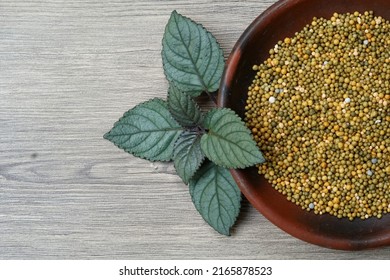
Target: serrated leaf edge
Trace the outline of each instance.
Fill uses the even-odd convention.
[[[198,122],[194,122],[192,126],[184,126],[182,125],[184,127],[189,128],[193,126],[198,126],[202,124],[204,120],[205,116],[203,112],[201,110],[198,104],[195,102],[194,97],[187,93],[179,89],[176,85],[172,83],[172,84],[169,85],[176,88],[176,90],[177,90],[183,94],[186,94],[188,98],[190,98],[193,103],[194,103],[195,107],[196,110],[199,111],[200,115],[200,119]],[[167,102],[168,108],[168,110],[173,118],[174,118],[176,122],[180,125],[179,121],[175,119],[174,114],[172,114],[172,109],[169,102]],[[168,101],[170,93],[170,91],[168,88],[168,96],[167,101]]]
[[[128,110],[115,122],[110,130],[103,135],[103,138],[109,141],[113,144],[118,148],[136,157],[147,160],[153,162],[167,162],[172,161],[173,153],[172,151],[172,154],[170,158],[170,159],[165,160],[165,159],[152,159],[141,155],[137,153],[131,152],[125,149],[116,143],[111,141],[108,137],[116,125],[120,123],[122,119],[123,119],[127,116],[128,112],[147,103],[152,102],[158,100],[159,102],[166,103],[167,109],[168,107],[167,101],[166,101],[161,98],[159,98],[155,97],[155,98],[150,99],[140,103]],[[178,126],[182,128],[178,122],[171,116],[172,120],[175,121]],[[177,134],[175,143],[180,135],[181,134]]]
[[[234,115],[238,117],[240,121],[240,122],[247,130],[248,135],[250,135],[252,140],[261,154],[262,154],[257,144],[254,139],[252,134],[247,127],[240,117],[239,117],[235,111],[229,108],[228,108],[222,107],[224,108],[212,108],[212,109],[208,111],[203,120],[205,121],[201,124],[207,129],[210,129],[206,124],[205,122],[207,118],[207,114],[208,114],[214,111],[228,111],[234,113]],[[264,160],[257,162],[253,164],[244,164],[241,166],[231,166],[221,163],[217,163],[213,161],[207,157],[207,158],[215,164],[222,167],[229,169],[244,169],[252,166],[258,164],[264,163],[265,161],[264,155],[263,158]]]
[[[201,160],[195,170],[193,175],[186,181],[180,176],[178,170],[177,172],[177,168],[175,164],[174,158],[173,157],[174,167],[177,174],[182,180],[184,184],[188,185],[191,179],[194,178],[194,177],[203,163],[205,161],[206,157],[201,149],[201,152],[203,156]],[[176,140],[174,144],[173,156],[175,154],[175,150],[176,144],[179,140],[181,135],[187,131],[183,131]],[[202,136],[203,135],[198,136],[201,138]],[[200,146],[200,143],[199,144]]]
[[[238,218],[239,214],[241,210],[242,194],[236,182],[233,177],[232,178],[232,180],[235,185],[236,186],[239,193],[239,199],[238,214],[234,217],[233,218],[232,222],[232,226],[227,229],[229,230],[225,233],[218,230],[212,225],[209,222],[209,221],[204,218],[203,217],[198,208],[196,203],[195,202],[193,194],[193,191],[190,187],[190,195],[193,203],[195,207],[205,222],[217,232],[226,236],[230,236],[231,234],[231,230],[234,226]],[[192,180],[197,180],[201,177],[200,175],[196,173]],[[216,163],[210,162],[218,167],[220,167],[226,169],[230,175],[231,176],[229,169],[215,164]],[[228,196],[230,201],[232,199]],[[203,163],[207,165],[207,162]],[[209,216],[209,212],[208,210],[208,214]],[[203,189],[202,194],[204,191]],[[209,167],[212,168],[214,167]]]
[[[209,42],[214,41],[218,47],[219,53],[222,57],[223,64],[224,62],[225,64],[225,60],[223,56],[223,51],[219,43],[211,32],[206,29],[202,24],[195,21],[190,18],[183,15],[179,13],[175,10],[173,10],[171,14],[171,19],[172,15],[177,16],[183,17],[185,19],[201,27],[206,33],[209,38]],[[185,92],[188,94],[193,97],[197,97],[199,96],[204,92],[208,92],[208,89],[203,79],[200,79],[200,84],[201,83],[203,88],[202,91],[197,90],[187,91]],[[162,48],[161,53],[163,68],[166,79],[177,87],[180,88],[175,80],[169,78],[165,70],[166,61],[168,62],[164,53],[164,48]],[[215,67],[212,75],[211,75],[210,79],[211,81],[214,77],[219,67],[220,60],[218,58],[218,63]],[[213,86],[216,85],[216,90],[217,92],[218,88],[221,79],[220,79],[214,83],[213,82]],[[197,76],[200,78],[201,76],[198,69],[196,67]],[[169,21],[168,22],[164,30],[164,34],[165,34]],[[163,46],[164,42],[165,36],[163,36],[162,43]],[[188,52],[191,53],[190,52],[187,47]]]

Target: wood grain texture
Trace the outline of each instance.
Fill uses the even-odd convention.
[[[230,1],[181,1],[135,0],[91,1],[73,0],[20,1],[0,0],[0,259],[263,259],[387,259],[390,255],[390,247],[360,252],[344,252],[331,250],[305,243],[290,236],[274,226],[244,200],[240,217],[231,237],[224,237],[213,231],[200,217],[193,206],[186,186],[182,184],[171,163],[151,163],[126,154],[101,137],[123,113],[140,102],[153,97],[165,97],[167,89],[160,58],[162,33],[171,11],[175,9],[205,26],[216,36],[227,56],[241,33],[254,18],[276,0]]]

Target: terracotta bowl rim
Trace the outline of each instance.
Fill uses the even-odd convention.
[[[318,236],[318,233],[307,231],[307,228],[297,228],[294,221],[285,218],[278,214],[276,215],[270,206],[262,203],[261,199],[256,198],[256,195],[248,184],[247,169],[242,170],[231,170],[231,173],[242,192],[248,200],[261,214],[278,227],[289,234],[297,238],[310,243],[324,247],[342,250],[358,250],[386,246],[390,246],[390,231],[380,238],[376,235],[368,237],[364,240],[364,245],[358,244],[354,244],[354,240],[347,239],[343,237],[327,236]],[[229,97],[230,87],[240,60],[242,56],[241,49],[245,48],[247,38],[260,26],[268,24],[272,16],[280,9],[288,9],[292,6],[309,0],[279,0],[258,16],[244,31],[234,46],[228,58],[222,78],[218,96],[218,107],[226,107]]]

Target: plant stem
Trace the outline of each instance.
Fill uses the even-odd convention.
[[[217,105],[217,101],[216,96],[212,93],[210,93],[210,92],[206,90],[206,92],[210,100],[216,105]]]

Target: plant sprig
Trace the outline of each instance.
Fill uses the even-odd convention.
[[[189,184],[189,189],[194,205],[206,222],[221,234],[228,235],[239,214],[241,194],[229,171],[229,168],[243,168],[264,162],[264,158],[253,139],[249,130],[239,116],[229,108],[214,108],[204,114],[195,100],[204,92],[213,98],[212,93],[218,90],[224,66],[224,60],[222,51],[214,36],[201,25],[173,11],[166,26],[162,42],[162,56],[164,72],[169,84],[167,100],[155,98],[138,105],[124,114],[104,137],[126,152],[151,161],[173,161],[176,171],[185,184]]]

